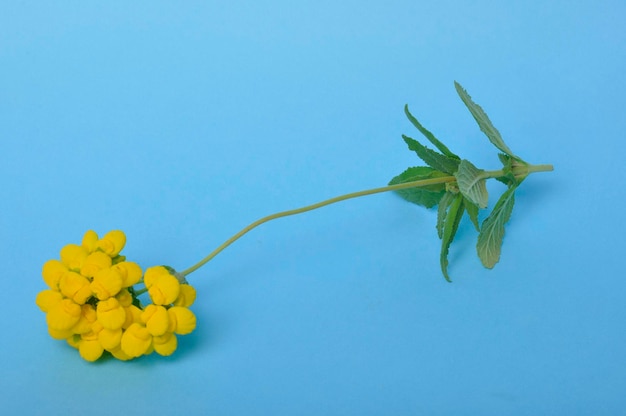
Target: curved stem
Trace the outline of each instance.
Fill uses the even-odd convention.
[[[384,192],[400,190],[452,182],[456,181],[455,176],[445,176],[441,177],[409,182],[350,193],[332,198],[313,204],[296,209],[279,212],[262,218],[248,225],[223,243],[207,256],[196,264],[180,273],[183,277],[188,275],[204,265],[241,237],[253,229],[262,224],[272,220],[302,213],[345,200]],[[552,165],[528,165],[523,173],[524,176],[534,172],[538,172],[553,171]],[[487,178],[499,177],[505,174],[503,170],[485,171]]]
[[[310,205],[296,209],[279,212],[262,218],[250,224],[231,237],[198,263],[182,272],[182,276],[186,276],[201,267],[234,242],[248,232],[260,225],[264,223],[275,219],[302,213],[345,200],[378,193],[425,186],[456,181],[455,176],[446,176],[442,177],[429,179],[392,185],[361,191],[350,193],[332,198]]]

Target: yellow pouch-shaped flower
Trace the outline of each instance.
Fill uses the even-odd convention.
[[[195,329],[196,325],[196,316],[189,309],[182,307],[175,306],[167,310],[169,315],[171,324],[170,325],[170,332],[173,332],[177,334],[183,335],[191,333]]]
[[[48,286],[53,290],[58,290],[58,284],[60,279],[62,275],[68,271],[68,267],[61,262],[57,260],[49,260],[43,265],[42,272],[43,279]]]
[[[150,349],[152,342],[152,337],[146,328],[138,323],[134,323],[127,329],[124,332],[121,339],[121,348],[124,353],[130,357],[138,357],[146,353]]]
[[[63,299],[63,295],[59,292],[52,290],[46,290],[39,292],[36,298],[36,303],[43,312],[47,312],[53,307],[57,304]]]
[[[153,337],[153,345],[154,349],[159,355],[164,356],[168,356],[172,354],[176,350],[177,346],[177,339],[175,335],[169,332],[167,332],[161,336],[157,336]]]
[[[78,322],[71,329],[74,334],[84,334],[89,332],[93,330],[92,326],[97,319],[96,309],[92,305],[86,304],[81,306],[81,316]]]
[[[91,362],[95,361],[101,357],[104,351],[104,349],[98,340],[99,339],[81,339],[78,344],[78,348],[80,356],[87,361]]]
[[[122,278],[122,287],[129,287],[134,285],[138,283],[141,279],[143,273],[139,265],[133,262],[126,261],[115,264],[112,268],[117,271]]]
[[[92,277],[96,274],[101,270],[106,269],[111,267],[112,262],[111,258],[105,253],[97,251],[88,255],[82,265],[81,270],[81,275],[88,277]]]
[[[169,271],[163,266],[155,266],[149,268],[145,271],[144,278],[144,283],[147,288],[151,287],[158,278],[164,275],[170,275]]]
[[[85,277],[73,271],[67,271],[61,278],[59,282],[59,288],[62,294],[68,298],[72,299],[76,303],[82,305],[92,296],[92,292],[89,280]]]
[[[119,347],[123,333],[122,329],[112,330],[108,329],[104,329],[98,333],[98,339],[100,343],[106,351],[111,351]]]
[[[124,308],[126,315],[124,323],[122,327],[123,329],[127,329],[129,327],[134,323],[142,323],[141,318],[142,310],[135,305],[131,305]]]
[[[113,330],[122,328],[123,325],[126,320],[126,311],[115,298],[110,298],[106,300],[100,301],[97,306],[97,320],[101,323],[104,328]]]
[[[154,336],[160,336],[164,334],[167,330],[169,325],[169,316],[167,310],[162,306],[152,305],[148,305],[145,310],[141,315],[141,320],[144,322],[149,333]]]
[[[75,335],[71,329],[61,330],[56,329],[49,327],[48,328],[48,332],[50,336],[54,339],[58,340],[62,340],[67,339]]]
[[[122,350],[121,345],[117,347],[117,348],[110,350],[108,350],[115,358],[122,361],[126,361],[130,360],[135,357],[131,357]]]
[[[187,307],[191,306],[194,302],[196,298],[196,292],[195,288],[188,284],[180,284],[180,291],[178,296],[174,302],[175,306]]]
[[[67,330],[74,326],[77,323],[81,316],[81,306],[69,299],[63,299],[48,310],[46,317],[46,320],[49,327],[56,330]]]
[[[108,268],[100,271],[95,275],[93,280],[91,283],[91,289],[99,300],[105,300],[113,296],[117,295],[122,288],[122,284],[123,280],[119,273],[114,269]]]
[[[126,242],[126,236],[122,231],[118,230],[114,230],[109,232],[102,238],[97,242],[97,247],[111,257],[117,256],[123,248]]]
[[[93,230],[89,230],[84,234],[81,245],[88,253],[90,253],[94,252],[97,248],[97,244],[99,239],[98,234],[94,231]]]
[[[168,305],[174,303],[180,292],[180,284],[177,278],[168,273],[168,274],[159,276],[154,280],[150,286],[146,285],[148,288],[148,292],[152,301],[156,305]]]
[[[114,297],[117,299],[121,306],[126,307],[130,306],[133,302],[133,298],[129,291],[127,289],[123,289]]]
[[[71,270],[79,271],[81,268],[84,261],[87,257],[88,253],[83,247],[75,244],[68,244],[61,249],[60,254],[61,262]]]

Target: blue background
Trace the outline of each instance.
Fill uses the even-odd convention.
[[[626,4],[622,1],[431,2],[390,0],[380,1],[231,2],[5,1],[0,4],[0,216],[2,276],[0,408],[7,414],[165,414],[252,415],[256,414],[615,415],[626,411],[626,285],[624,273],[624,166],[626,119]],[[189,278],[198,290],[198,330],[182,339],[173,357],[150,356],[131,362],[86,363],[72,348],[47,336],[45,320],[33,301],[43,287],[40,266],[66,244],[79,242],[86,230],[124,229],[129,239],[124,254],[144,267],[165,263],[179,269],[188,268],[240,228],[262,216],[352,191],[381,186],[408,166],[420,164],[399,137],[403,133],[419,137],[402,113],[404,104],[452,150],[485,169],[498,168],[496,154],[454,92],[453,80],[458,80],[485,109],[513,151],[534,163],[554,163],[554,173],[533,175],[521,186],[505,239],[501,261],[493,271],[483,269],[475,255],[475,231],[464,221],[450,253],[452,285],[440,275],[434,213],[409,204],[389,193],[371,196],[267,224],[244,237]],[[503,187],[490,183],[491,206]]]

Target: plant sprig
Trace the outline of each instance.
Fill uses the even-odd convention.
[[[263,217],[243,228],[190,268],[179,272],[168,266],[153,266],[143,271],[138,264],[127,261],[120,253],[126,242],[126,235],[120,230],[112,230],[100,239],[95,231],[87,231],[80,244],[68,244],[61,249],[59,259],[50,260],[42,267],[42,276],[48,287],[37,295],[36,303],[45,314],[49,334],[56,339],[65,339],[86,361],[96,361],[106,353],[121,360],[128,360],[155,352],[166,357],[177,349],[177,335],[186,335],[196,328],[196,317],[189,308],[195,301],[196,293],[186,278],[248,232],[269,221],[306,212],[346,200],[385,192],[394,191],[410,202],[430,208],[437,206],[437,233],[441,241],[440,264],[445,279],[450,281],[448,270],[448,253],[462,219],[466,213],[478,231],[477,253],[484,266],[491,268],[499,261],[505,226],[513,210],[515,190],[530,173],[554,170],[551,165],[530,165],[511,151],[485,113],[459,84],[455,82],[456,90],[484,133],[498,150],[503,169],[492,171],[483,170],[452,152],[417,120],[405,105],[405,113],[411,122],[437,150],[431,149],[406,135],[402,136],[406,143],[428,166],[409,167],[386,186],[349,193],[291,210],[283,211]],[[479,225],[479,210],[488,207],[487,179],[496,179],[507,185],[507,189],[499,198],[490,215]],[[148,294],[152,303],[143,308],[139,295]],[[135,284],[144,284],[138,289]]]
[[[502,166],[502,170],[488,171],[480,169],[466,159],[462,159],[451,151],[416,119],[405,105],[405,114],[409,120],[436,149],[431,149],[412,138],[405,135],[402,136],[409,149],[415,152],[427,165],[408,168],[390,181],[388,185],[395,185],[421,181],[425,179],[454,177],[454,181],[446,181],[438,184],[397,190],[396,192],[407,201],[429,208],[438,206],[436,227],[438,236],[441,240],[440,266],[446,280],[451,281],[448,271],[448,252],[464,214],[468,215],[478,232],[477,253],[483,265],[491,269],[499,261],[506,223],[510,218],[515,199],[515,190],[530,173],[554,170],[552,165],[532,165],[515,155],[506,144],[482,108],[472,100],[470,96],[459,83],[455,82],[456,91],[476,121],[480,129],[499,151],[498,156]],[[486,219],[480,225],[478,219],[479,209],[486,209],[488,205],[488,193],[485,181],[492,178],[507,184],[507,190],[502,194]]]

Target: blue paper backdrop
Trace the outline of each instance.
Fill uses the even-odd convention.
[[[334,415],[526,415],[530,414],[615,415],[626,409],[626,285],[624,275],[624,203],[626,7],[623,1],[432,2],[392,0],[382,1],[237,2],[5,1],[0,4],[0,217],[2,276],[0,408],[7,414],[89,414]],[[43,284],[40,267],[65,244],[79,241],[86,230],[124,229],[129,239],[124,254],[144,267],[165,263],[181,270],[190,266],[239,229],[259,217],[353,191],[380,186],[408,166],[420,163],[401,140],[400,134],[418,135],[402,114],[404,103],[451,149],[488,170],[499,166],[495,153],[455,94],[452,81],[458,79],[489,115],[512,149],[533,163],[554,163],[555,172],[531,176],[521,187],[507,232],[501,262],[491,271],[483,269],[475,255],[475,231],[464,221],[450,253],[452,285],[440,276],[434,213],[412,205],[389,193],[362,198],[265,225],[245,237],[189,278],[198,290],[198,330],[180,339],[179,351],[170,358],[152,356],[129,362],[86,363],[72,348],[47,336],[44,316],[33,303]],[[503,187],[491,183],[491,206]]]

